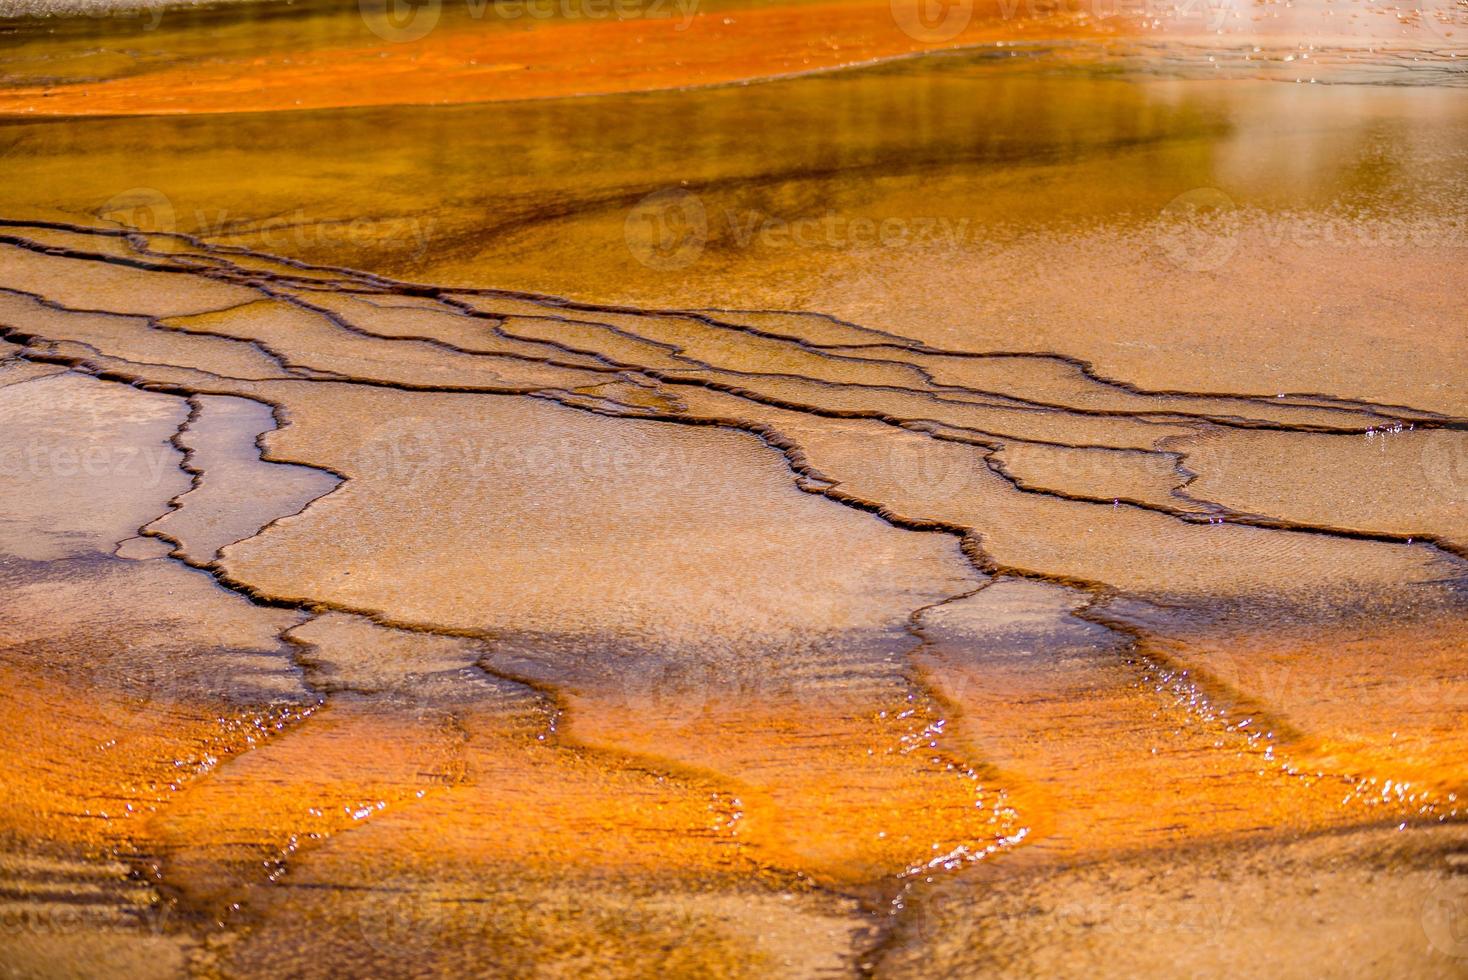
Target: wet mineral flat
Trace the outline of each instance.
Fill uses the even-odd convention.
[[[1468,151],[1463,10],[1355,4],[1171,7],[1167,18],[981,7],[951,36],[889,4],[716,3],[669,17],[555,18],[529,26],[449,9],[421,37],[385,37],[368,9],[321,3],[145,11],[136,19],[11,20],[0,86],[0,784],[0,971],[14,976],[1230,976],[1465,976],[1468,870],[1468,360],[1464,294]]]

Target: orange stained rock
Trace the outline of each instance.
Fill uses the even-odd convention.
[[[628,4],[619,0],[438,0],[412,5],[365,0],[361,3],[300,9],[291,17],[215,22],[205,31],[173,31],[166,17],[157,35],[130,36],[115,48],[59,39],[23,49],[10,85],[0,90],[0,113],[47,115],[134,115],[254,112],[360,106],[456,104],[605,94],[721,84],[800,74],[954,48],[1160,38],[1234,48],[1241,54],[1261,42],[1274,52],[1255,61],[1277,61],[1296,47],[1442,52],[1461,46],[1468,29],[1462,9],[1445,1],[1358,10],[1310,0],[1279,9],[1236,9],[1233,4],[1037,2],[1030,0],[870,0],[732,3],[688,0]],[[1289,70],[1293,56],[1273,67]]]
[[[249,112],[379,105],[430,105],[601,94],[721,83],[815,71],[949,47],[1023,39],[1035,33],[1046,39],[1109,35],[1112,22],[1065,14],[1026,21],[1000,0],[953,4],[951,19],[919,11],[916,0],[862,0],[846,3],[794,3],[684,10],[667,3],[667,15],[624,19],[501,19],[495,11],[521,2],[457,9],[457,4],[428,4],[417,18],[398,22],[369,13],[351,43],[296,47],[260,55],[212,56],[100,81],[79,79],[63,84],[18,85],[0,91],[0,113],[63,115]],[[342,17],[359,17],[355,4]]]

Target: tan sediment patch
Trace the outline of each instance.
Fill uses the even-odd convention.
[[[68,608],[86,641],[58,640],[76,671],[107,643],[96,618],[177,625],[131,658],[168,667],[183,720],[156,738],[206,743],[226,717],[220,761],[107,832],[177,905],[196,968],[325,972],[398,954],[425,968],[466,969],[485,948],[518,963],[539,943],[563,963],[754,973],[784,965],[848,968],[879,942],[948,915],[936,904],[949,886],[1012,866],[1040,889],[1055,861],[1101,862],[1110,854],[1454,818],[1460,710],[1447,698],[1402,708],[1410,685],[1454,691],[1461,558],[1387,530],[1294,524],[1289,516],[1169,510],[1161,471],[1103,464],[1076,480],[1059,461],[1073,452],[1166,461],[1219,429],[1336,442],[1389,407],[1121,389],[1051,351],[1019,356],[1011,377],[925,377],[932,348],[892,333],[876,357],[822,348],[865,334],[792,317],[640,311],[411,285],[349,272],[298,277],[172,239],[184,291],[210,257],[208,286],[251,295],[251,302],[170,319],[137,301],[132,319],[11,301],[6,328],[20,355],[78,372],[2,388],[34,430],[63,441],[153,439],[176,469],[188,447],[200,491],[235,468],[272,494],[230,516],[234,544],[188,548],[227,585],[170,561],[72,557],[68,566],[20,567],[16,683],[48,679],[43,609]],[[32,769],[106,727],[132,689],[120,667],[87,689],[69,673],[31,707],[76,700],[80,722],[21,754],[22,794],[43,815],[143,772],[104,758],[50,795]],[[123,487],[119,507],[57,526],[105,556],[168,511],[191,518],[181,469],[162,486]],[[106,392],[135,414],[58,422],[40,399],[47,386]],[[302,509],[289,467],[311,465],[345,481]],[[283,376],[243,381],[222,371],[239,350],[275,357]],[[801,948],[786,927],[751,945],[746,935],[783,909],[820,941]],[[1045,398],[1025,399],[1022,362],[1065,367]],[[53,509],[83,490],[48,470],[27,486]],[[1327,661],[1340,685],[1328,694],[1277,683]],[[70,267],[59,280],[77,303],[106,302]],[[211,430],[208,405],[269,404]],[[1423,432],[1456,432],[1457,421],[1406,407]],[[77,590],[106,581],[115,604],[83,609]],[[164,272],[123,268],[105,288],[121,292]],[[211,637],[179,658],[193,623]],[[1005,470],[1032,446],[1027,480]],[[45,815],[19,829],[32,840],[48,833]],[[330,958],[313,956],[320,935],[338,942]],[[212,688],[196,665],[225,671]],[[77,254],[44,263],[96,265]]]

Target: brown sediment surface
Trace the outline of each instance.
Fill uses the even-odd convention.
[[[153,920],[196,971],[328,973],[404,957],[411,969],[472,970],[479,963],[567,962],[630,975],[649,962],[688,972],[904,970],[908,955],[1038,965],[1049,954],[1023,931],[974,941],[950,922],[955,902],[1091,903],[1165,902],[1136,878],[1152,862],[1200,879],[1243,842],[1279,859],[1236,874],[1280,903],[1275,874],[1306,874],[1336,931],[1380,907],[1453,887],[1446,858],[1461,837],[1413,836],[1391,885],[1362,887],[1371,861],[1321,841],[1457,825],[1463,774],[1462,580],[1453,512],[1397,510],[1392,495],[1353,498],[1352,520],[1336,526],[1239,476],[1249,507],[1204,495],[1190,448],[1236,437],[1279,442],[1344,486],[1385,416],[1428,436],[1455,438],[1468,421],[1410,405],[1119,388],[1052,354],[1003,354],[983,377],[934,376],[930,344],[815,316],[634,310],[284,266],[178,237],[65,228],[65,250],[21,221],[6,233],[19,255],[4,326],[16,360],[71,369],[9,385],[33,465],[11,468],[9,499],[31,499],[29,555],[15,555],[6,649],[22,712],[75,700],[87,709],[47,739],[13,738],[9,836],[136,868],[144,908],[96,933],[132,948]],[[76,507],[115,475],[64,464],[97,444],[150,450],[169,465],[120,483],[100,511]],[[164,702],[126,705],[139,683],[123,666],[201,628],[208,643],[167,664]],[[171,536],[194,569],[160,556],[108,557],[139,534]],[[1070,366],[1040,399],[1022,398],[1032,368]],[[220,507],[216,484],[255,487],[249,509]],[[83,745],[106,733],[149,751],[94,755]],[[82,611],[71,597],[99,588],[123,604]],[[278,366],[254,377],[234,374],[241,351]],[[1451,963],[1432,945],[1409,956],[1428,974]],[[125,636],[173,622],[144,652]],[[1379,927],[1396,941],[1424,920],[1409,917]],[[56,632],[55,611],[71,606],[79,633]],[[149,609],[195,593],[184,617]],[[59,752],[87,760],[54,780]],[[1078,474],[1072,454],[1106,454]]]
[[[223,114],[241,49],[260,44],[258,108],[276,108],[290,80],[305,99],[375,98],[394,73],[362,88],[340,11],[312,7],[238,33],[212,12],[80,83],[21,79],[49,63],[66,77],[81,33],[27,41],[9,84],[54,86],[60,106],[101,114],[178,93],[199,117],[5,121],[13,179],[0,186],[0,690],[0,962],[26,975],[107,963],[127,975],[1018,975],[1134,972],[1459,976],[1468,683],[1465,679],[1464,389],[1460,234],[1468,127],[1447,55],[1337,49],[1308,60],[1334,86],[1265,82],[1237,57],[1215,70],[1182,43],[1162,57],[997,48],[746,86],[496,105]],[[733,23],[690,64],[587,72],[638,89],[781,71],[827,12],[833,65],[857,57],[846,36],[874,6],[701,9]],[[529,52],[577,59],[576,34],[632,38],[667,25],[558,23],[514,38]],[[448,21],[413,51],[459,102],[469,75],[439,70],[478,25]],[[744,16],[790,29],[756,58],[741,43]],[[303,67],[279,24],[317,28]],[[218,60],[201,59],[200,22],[217,25]],[[409,103],[433,74],[404,75]]]

